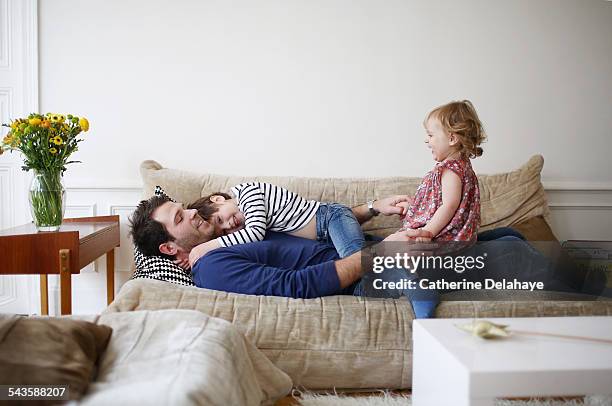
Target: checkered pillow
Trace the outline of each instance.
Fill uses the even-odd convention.
[[[138,279],[142,278],[159,280],[186,286],[195,286],[190,271],[182,269],[171,260],[160,256],[144,256],[136,247],[134,250],[134,257],[136,269],[131,279]],[[155,191],[155,196],[167,196],[172,202],[174,200],[168,197],[160,186],[156,186]]]
[[[136,247],[134,250],[134,257],[136,269],[131,279],[137,279],[142,278],[159,280],[187,286],[195,286],[190,272],[181,268],[170,260],[160,256],[146,256],[139,252]]]

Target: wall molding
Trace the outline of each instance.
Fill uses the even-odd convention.
[[[573,188],[562,189],[558,187],[546,189],[546,193],[551,214],[551,226],[556,236],[561,240],[575,239],[582,240],[612,240],[612,216],[610,212],[612,208],[612,189],[601,186],[588,188],[582,186]]]
[[[69,214],[66,214],[65,217],[83,217],[96,216],[97,208],[97,203],[92,203],[94,204],[74,205],[67,204],[65,209],[66,213],[73,212]]]
[[[0,279],[0,306],[4,306],[17,301],[16,276],[12,275],[3,275]]]
[[[128,225],[129,217],[136,208],[138,201],[130,205],[110,205],[108,212],[112,215],[119,215],[122,228],[120,239],[120,247],[117,251],[116,256],[116,272],[131,272],[133,264],[133,255],[132,242],[128,236]]]
[[[553,181],[541,181],[546,191],[595,191],[612,192],[612,183],[608,182],[579,182]]]
[[[125,192],[135,192],[142,193],[142,186],[82,186],[68,185],[65,186],[66,190],[70,190],[82,192],[116,192],[120,191]]]
[[[610,189],[587,190],[565,189],[551,189],[545,190],[547,195],[549,207],[552,209],[561,208],[591,208],[595,209],[600,208],[608,208],[612,207],[612,188]]]
[[[4,208],[0,214],[0,228],[7,228],[14,225],[14,207],[12,203],[14,200],[14,192],[11,172],[12,174],[12,167],[8,165],[0,165],[0,206]]]
[[[11,44],[11,33],[12,29],[10,4],[8,0],[0,0],[0,18],[3,18],[0,22],[0,69],[9,69],[11,64],[11,56],[9,44]]]
[[[23,79],[24,94],[23,105],[23,112],[26,114],[30,112],[39,112],[39,84],[38,37],[38,0],[25,0],[23,6],[23,10],[24,14],[23,19],[24,27],[23,36],[24,34],[25,54],[24,63],[25,73]]]

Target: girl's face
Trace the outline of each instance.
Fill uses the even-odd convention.
[[[425,142],[431,150],[432,155],[435,161],[440,162],[449,157],[452,153],[456,151],[457,140],[455,136],[447,132],[442,126],[439,120],[434,117],[429,117],[425,126],[426,131]]]
[[[244,228],[245,218],[243,213],[239,209],[234,199],[227,200],[221,196],[214,196],[210,199],[215,203],[218,210],[211,217],[210,221],[214,227],[217,236],[230,234]]]

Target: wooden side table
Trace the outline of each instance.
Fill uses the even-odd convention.
[[[0,275],[13,274],[40,275],[41,299],[41,314],[48,315],[48,287],[47,274],[60,274],[60,301],[61,315],[72,313],[71,274],[79,274],[81,269],[102,255],[106,254],[107,305],[114,299],[114,248],[119,246],[120,237],[119,226],[119,215],[64,219],[59,231],[55,232],[38,232],[34,224],[32,223],[0,231]]]

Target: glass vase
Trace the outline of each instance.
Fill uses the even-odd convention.
[[[61,171],[34,171],[34,176],[30,187],[29,196],[29,200],[31,212],[33,219],[38,231],[57,231],[62,223],[65,207],[65,189],[62,182]]]

